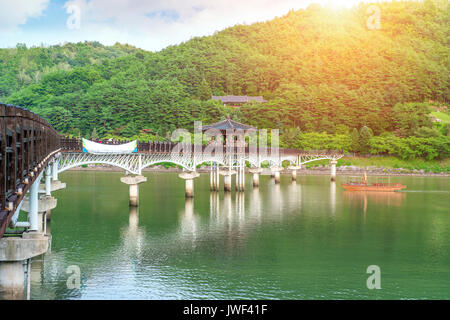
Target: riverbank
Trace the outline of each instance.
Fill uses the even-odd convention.
[[[365,171],[368,175],[375,176],[429,176],[450,177],[450,173],[446,172],[434,173],[436,172],[426,172],[425,169],[413,169],[413,170],[402,168],[390,168],[370,166],[364,167],[342,165],[337,167],[337,175],[354,176],[361,176]],[[330,167],[327,165],[323,165],[319,164],[319,165],[309,167],[305,166],[300,170],[297,171],[297,175],[330,175]],[[78,167],[69,169],[73,171],[104,171],[123,172],[124,170],[119,168],[105,165],[91,165],[84,167]],[[175,167],[169,167],[167,168],[161,165],[157,165],[155,166],[143,169],[143,172],[168,172],[177,173],[182,172],[182,169]],[[209,167],[203,167],[196,170],[200,173],[209,173]],[[270,169],[264,168],[261,174],[266,175],[270,175],[271,173]],[[290,170],[286,170],[281,171],[281,174],[291,174]]]

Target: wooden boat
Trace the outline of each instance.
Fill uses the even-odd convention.
[[[365,172],[364,175],[364,181],[362,182],[352,182],[344,183],[340,184],[344,187],[345,190],[350,191],[376,191],[391,192],[403,189],[407,188],[405,187],[407,186],[400,184],[402,183],[368,183],[367,180],[367,176]]]

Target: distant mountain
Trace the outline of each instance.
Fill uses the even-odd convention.
[[[367,21],[372,18],[367,12],[368,4],[362,4],[352,9],[333,10],[314,5],[305,10],[291,11],[284,16],[268,22],[234,26],[208,37],[194,38],[182,44],[168,47],[156,53],[148,52],[126,45],[105,46],[91,42],[41,48],[26,48],[20,45],[15,49],[0,49],[0,95],[2,100],[30,108],[48,118],[55,127],[62,132],[88,134],[95,128],[100,136],[110,134],[129,136],[144,128],[162,135],[178,127],[191,127],[193,120],[215,121],[229,113],[234,118],[259,127],[287,129],[296,128],[303,132],[344,133],[367,126],[376,134],[395,132],[401,135],[419,123],[423,126],[432,126],[427,121],[415,120],[406,128],[400,127],[398,116],[393,110],[396,104],[406,102],[449,101],[449,34],[450,16],[447,1],[425,0],[424,2],[408,1],[379,3],[381,29],[368,28]],[[206,101],[209,95],[263,95],[268,102],[264,104],[250,103],[238,109],[230,109],[215,101]]]
[[[100,64],[105,60],[119,57],[138,52],[140,49],[127,45],[118,44],[108,47],[103,45],[98,42],[86,42],[82,43],[67,43],[63,45],[34,47],[28,49],[25,44],[17,44],[16,48],[10,49],[0,49],[0,99],[6,97],[30,84],[38,82],[48,74],[61,70],[70,70],[74,68],[87,66],[96,64]]]

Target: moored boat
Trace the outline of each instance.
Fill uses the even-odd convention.
[[[407,186],[403,185],[400,183],[368,183],[367,180],[367,176],[365,172],[364,175],[364,181],[362,182],[352,182],[344,183],[340,184],[344,187],[345,190],[350,191],[378,191],[391,192],[406,189]]]

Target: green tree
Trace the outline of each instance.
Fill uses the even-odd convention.
[[[365,154],[369,153],[370,149],[370,140],[373,136],[372,130],[366,126],[363,126],[360,131],[359,145],[359,149],[361,153]]]
[[[355,128],[354,128],[351,135],[351,150],[354,152],[358,152],[360,149],[360,140],[359,142],[360,136],[358,130]]]
[[[212,92],[210,87],[205,78],[203,78],[199,85],[198,90],[198,96],[201,100],[205,101],[211,99]]]
[[[91,139],[94,140],[98,140],[99,138],[99,136],[98,136],[96,128],[94,127],[91,134]]]

